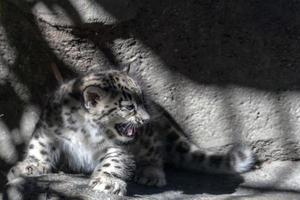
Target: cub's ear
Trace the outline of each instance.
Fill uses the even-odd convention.
[[[102,100],[105,96],[105,91],[104,91],[100,88],[96,86],[90,86],[86,88],[85,88],[83,92],[84,105],[86,109],[89,109],[96,106],[98,102]]]
[[[130,68],[130,64],[127,64],[126,67],[125,65],[121,71],[126,74],[129,74]]]

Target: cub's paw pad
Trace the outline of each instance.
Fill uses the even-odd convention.
[[[120,179],[111,177],[103,176],[95,178],[94,178],[90,181],[89,186],[94,190],[100,191],[109,194],[115,194],[121,196],[125,195],[126,193],[126,186],[127,186],[126,182]]]
[[[23,176],[31,176],[45,174],[49,172],[50,170],[50,168],[44,164],[40,163],[25,161],[23,161],[18,163],[13,167],[11,168],[7,175],[8,182],[18,177]]]
[[[137,172],[134,178],[134,181],[139,184],[147,185],[152,186],[162,187],[166,185],[166,181],[165,174],[162,169],[153,167],[149,167],[142,169],[143,170]]]

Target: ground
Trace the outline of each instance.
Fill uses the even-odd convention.
[[[245,200],[249,199],[264,200],[282,200],[280,199],[298,200],[300,196],[299,192],[300,188],[299,176],[300,166],[300,162],[282,161],[276,161],[269,163],[265,163],[257,169],[251,172],[246,173],[241,176],[227,175],[212,175],[201,173],[186,172],[173,169],[167,169],[167,173],[168,185],[162,188],[149,187],[130,183],[128,187],[128,196],[124,197],[113,196],[109,196],[88,190],[86,185],[89,181],[81,176],[72,177],[64,174],[54,174],[44,177],[35,178],[28,180],[27,185],[20,182],[17,190],[13,187],[8,188],[7,192],[4,197],[8,196],[12,199],[19,199],[16,190],[20,191],[19,194],[23,194],[26,189],[27,198],[39,197],[39,199],[56,199],[59,197],[63,199],[67,198],[77,198],[85,200],[103,199],[107,198],[114,199],[190,199],[217,200],[227,200],[238,199]],[[284,178],[280,175],[284,174]]]

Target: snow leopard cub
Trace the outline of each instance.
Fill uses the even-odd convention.
[[[157,186],[164,186],[166,182],[162,164],[167,163],[193,170],[201,170],[219,173],[239,173],[247,171],[251,168],[254,162],[254,156],[248,148],[236,148],[225,155],[210,155],[203,152],[195,145],[188,141],[182,132],[167,115],[162,115],[160,119],[151,119],[144,106],[141,88],[136,82],[124,72],[112,70],[98,73],[89,73],[63,84],[54,94],[47,105],[28,145],[27,152],[24,159],[11,169],[8,175],[9,182],[19,176],[49,173],[57,166],[59,159],[63,158],[71,169],[78,172],[90,173],[90,187],[96,190],[119,195],[126,195],[126,181],[134,177],[135,181],[142,184]]]

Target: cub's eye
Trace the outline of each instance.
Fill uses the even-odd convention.
[[[133,110],[134,108],[134,106],[135,105],[132,104],[124,106],[127,110]]]
[[[134,104],[130,103],[132,102],[127,101],[123,101],[122,103],[121,101],[121,108],[122,110],[133,111],[135,108]]]

